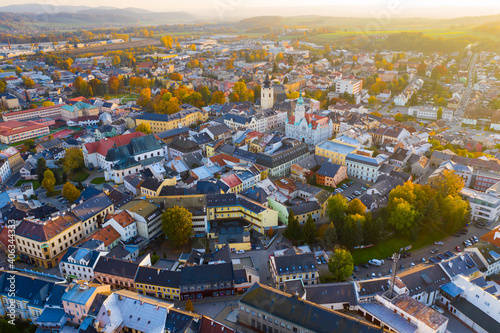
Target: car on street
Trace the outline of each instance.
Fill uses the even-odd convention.
[[[455,248],[457,252],[461,252],[461,248],[458,246],[455,247]]]
[[[404,270],[404,265],[401,265],[400,268],[400,270]]]
[[[382,266],[380,265],[384,264],[384,260],[372,259],[368,262],[372,265],[377,266]]]
[[[318,265],[321,265],[322,264],[320,259],[318,257],[316,260]]]
[[[436,242],[433,244],[443,246],[443,242],[439,241],[440,242]]]
[[[434,254],[438,252],[438,249],[434,249],[429,252],[432,254]]]
[[[371,273],[371,276],[374,278],[376,278],[376,274],[375,273]]]
[[[359,267],[355,266],[354,265],[354,270],[355,272],[359,272],[360,271]]]
[[[243,254],[246,252],[243,250],[237,250],[236,253],[239,254]]]
[[[426,262],[426,260],[423,256],[423,258],[421,258],[421,262],[424,263]]]
[[[326,260],[322,257],[321,256],[321,261],[323,264],[327,264]]]

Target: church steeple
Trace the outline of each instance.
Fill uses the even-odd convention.
[[[266,80],[265,78],[264,84],[261,90],[261,108],[264,109],[268,109],[273,107],[274,103],[274,90],[270,85],[271,81],[270,83],[269,75],[266,75]]]

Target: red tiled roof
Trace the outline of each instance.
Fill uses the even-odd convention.
[[[115,241],[120,238],[120,234],[112,227],[111,226],[107,226],[93,234],[93,235],[89,238],[103,241],[106,247],[113,243]]]
[[[323,127],[328,125],[329,119],[330,118],[314,114],[309,113],[305,113],[305,118],[308,124],[311,124],[313,129],[316,129],[318,126]],[[291,116],[288,123],[290,124],[294,124],[295,122],[295,116]]]
[[[223,181],[231,188],[235,187],[243,183],[241,181],[235,174],[231,174],[231,175],[225,177],[221,180]]]
[[[114,147],[118,147],[129,144],[132,139],[138,137],[145,136],[145,134],[141,132],[135,132],[127,134],[109,138],[104,138],[99,141],[86,144],[85,145],[88,153],[94,153],[96,152],[102,156],[106,156],[108,150]]]

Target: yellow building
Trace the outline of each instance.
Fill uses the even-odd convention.
[[[251,225],[251,228],[263,234],[269,228],[278,226],[278,212],[259,203],[236,194],[228,193],[230,194],[215,194],[207,195],[207,217],[208,221],[221,220],[233,220],[240,217],[242,219]]]
[[[155,297],[176,300],[180,300],[180,286],[181,272],[143,266],[140,266],[135,277],[135,290],[141,294]]]
[[[353,154],[357,152],[357,147],[354,145],[332,141],[325,141],[315,146],[315,155],[321,156],[327,158],[332,159],[332,163],[341,165],[345,165],[345,159],[348,154],[353,153]]]
[[[153,177],[154,178],[149,178],[142,182],[140,186],[141,194],[142,196],[151,197],[155,197],[159,196],[161,191],[164,186],[175,186],[177,182],[175,177],[168,179],[159,180]]]
[[[13,147],[10,147],[0,152],[0,157],[8,158],[7,159],[10,167],[12,171],[12,173],[19,171],[24,163],[24,160],[21,158],[19,150]]]
[[[136,125],[138,126],[142,123],[146,123],[150,125],[152,133],[158,133],[176,128],[183,127],[187,127],[191,125],[200,122],[204,122],[208,120],[208,113],[203,111],[202,109],[197,108],[193,108],[183,109],[176,113],[170,115],[166,114],[145,113],[136,119]]]
[[[63,256],[68,248],[78,243],[83,237],[82,226],[82,222],[77,216],[70,212],[66,212],[61,215],[46,221],[24,219],[15,230],[15,238],[17,251],[22,261],[28,262],[37,266],[47,268],[56,267],[59,261]]]

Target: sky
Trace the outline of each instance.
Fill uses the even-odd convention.
[[[188,0],[184,1],[162,0],[26,0],[0,0],[0,6],[31,3],[39,5],[68,6],[82,6],[95,7],[104,6],[122,8],[131,7],[163,12],[170,11],[185,11],[201,17],[217,16],[221,19],[262,15],[280,15],[284,16],[299,15],[320,15],[331,16],[376,17],[384,14],[379,13],[390,11],[392,17],[396,16],[403,17],[451,17],[500,14],[500,1],[496,0],[408,0]]]
[[[433,7],[437,6],[442,7],[450,6],[455,7],[462,6],[473,7],[500,7],[498,0],[478,0],[474,1],[468,0],[419,0],[418,2],[411,0],[308,0],[249,0],[189,0],[185,1],[159,0],[64,0],[1,0],[2,5],[22,4],[31,3],[69,6],[70,5],[77,6],[79,5],[92,7],[105,6],[116,7],[120,8],[131,7],[142,8],[154,11],[159,10],[163,11],[168,10],[182,10],[189,11],[198,10],[201,8],[212,8],[217,6],[226,7],[270,7],[293,6],[309,6],[314,7],[318,6],[357,5],[388,6],[393,4],[408,7]]]

